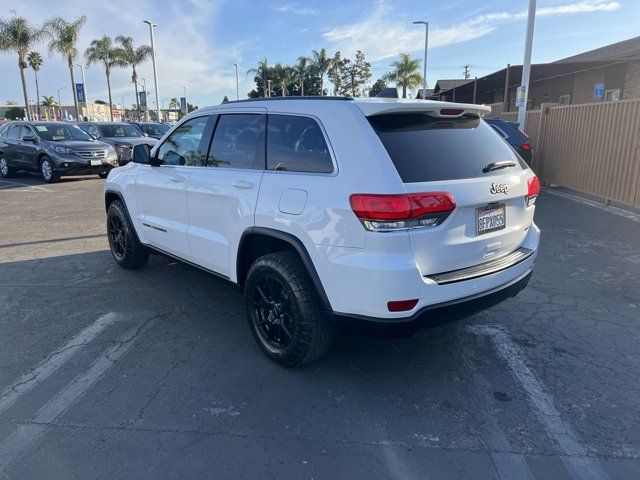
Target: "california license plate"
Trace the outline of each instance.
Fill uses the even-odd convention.
[[[477,208],[477,234],[480,235],[500,230],[506,228],[506,210],[504,204],[495,204]]]
[[[100,160],[91,160],[91,166],[98,166],[102,165],[102,161]]]

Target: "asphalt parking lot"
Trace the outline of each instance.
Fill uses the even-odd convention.
[[[340,336],[322,360],[293,370],[275,366],[260,353],[246,325],[240,295],[232,286],[192,268],[155,256],[142,271],[126,271],[116,266],[107,248],[101,179],[71,179],[45,186],[34,176],[0,181],[0,478],[23,479],[68,478],[86,479],[231,478],[491,478],[514,479],[640,478],[640,217],[546,191],[540,197],[535,217],[544,234],[531,285],[517,297],[465,321],[425,331],[407,339],[386,340]]]

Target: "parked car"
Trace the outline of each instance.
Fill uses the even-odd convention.
[[[532,143],[529,137],[524,132],[519,129],[518,123],[499,119],[486,119],[486,122],[510,145],[511,145],[527,164],[530,165],[532,158]]]
[[[525,287],[530,278],[539,243],[539,230],[532,220],[540,182],[525,162],[480,119],[488,107],[440,102],[373,98],[351,99],[287,97],[236,102],[200,109],[184,118],[155,147],[135,146],[133,163],[110,174],[105,184],[108,238],[113,259],[123,268],[143,267],[151,251],[174,257],[239,285],[243,289],[246,315],[254,338],[268,358],[291,367],[318,358],[328,349],[335,328],[378,335],[407,335],[419,328],[466,316],[512,297]]]
[[[114,147],[118,156],[119,165],[123,165],[127,163],[131,160],[131,154],[133,146],[141,144],[152,146],[156,143],[155,139],[149,138],[143,135],[138,128],[128,123],[122,122],[79,122],[79,127],[100,141],[110,144]]]
[[[139,129],[141,133],[149,137],[159,140],[171,127],[163,123],[145,122],[129,122],[133,125]]]
[[[75,125],[64,122],[25,122],[21,121],[8,124],[0,132],[0,174],[5,178],[11,176],[19,170],[39,172],[46,183],[57,182],[61,176],[95,174],[105,178],[111,169],[118,166],[117,155],[112,146],[96,140]]]

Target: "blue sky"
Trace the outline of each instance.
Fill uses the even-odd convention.
[[[9,17],[11,9],[37,24],[56,14],[70,19],[84,13],[88,18],[77,47],[82,54],[92,39],[105,35],[131,35],[138,44],[149,42],[148,28],[141,20],[148,17],[160,25],[156,32],[161,103],[167,104],[169,98],[181,96],[183,84],[187,86],[190,102],[200,105],[218,104],[224,96],[235,97],[234,63],[240,63],[240,87],[241,97],[252,88],[252,77],[244,73],[265,56],[270,64],[293,62],[301,55],[310,55],[311,50],[324,47],[332,53],[337,50],[348,56],[361,48],[373,65],[371,82],[386,72],[399,52],[408,52],[422,59],[424,27],[411,24],[413,20],[424,19],[430,22],[430,45],[427,77],[431,87],[438,78],[461,78],[463,65],[471,64],[471,76],[482,76],[509,63],[518,64],[522,61],[528,0],[324,0],[320,1],[258,0],[107,0],[98,2],[89,0],[2,0],[0,16]],[[538,0],[538,15],[534,38],[533,61],[540,64],[638,35],[637,26],[640,22],[640,0]],[[43,43],[35,48],[43,53],[45,62],[40,75],[41,95],[57,95],[57,88],[68,86],[61,92],[63,104],[71,101],[68,71],[62,58],[49,55]],[[0,58],[0,104],[9,99],[20,102],[22,96],[15,54],[1,53]],[[112,75],[114,103],[120,103],[123,95],[127,106],[135,101],[128,69],[116,69]],[[107,99],[104,70],[96,64],[86,71],[89,100]],[[151,61],[140,67],[140,77],[146,77],[148,86],[153,84]],[[30,94],[34,98],[33,73],[29,70]]]

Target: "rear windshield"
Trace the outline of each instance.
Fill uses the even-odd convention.
[[[482,172],[483,168],[491,163],[508,160],[518,162],[518,158],[509,146],[498,136],[494,130],[478,117],[474,115],[467,115],[454,119],[444,119],[422,114],[391,114],[368,117],[369,122],[385,147],[403,182],[409,183],[461,179],[503,174],[518,166],[486,173]]]
[[[102,124],[97,126],[100,133],[100,136],[109,138],[128,137],[143,137],[142,133],[136,128],[129,124],[114,124],[106,125]]]
[[[163,124],[139,124],[143,132],[149,135],[162,136],[169,130],[169,127]]]

